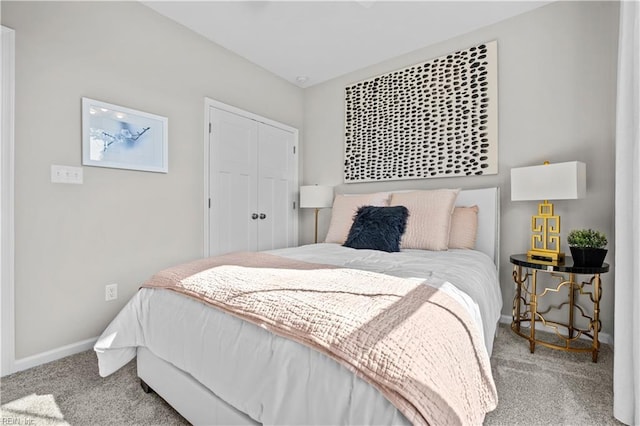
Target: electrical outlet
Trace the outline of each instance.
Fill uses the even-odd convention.
[[[110,284],[105,286],[105,301],[109,301],[117,299],[117,293],[118,291],[117,284]]]

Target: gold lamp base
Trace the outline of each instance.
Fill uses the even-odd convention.
[[[527,254],[527,258],[550,262],[560,262],[564,261],[565,255],[560,249],[560,215],[554,215],[554,205],[546,200],[538,205],[538,214],[532,216],[531,227],[532,232],[531,241],[531,247]]]
[[[315,234],[314,243],[318,244],[318,220],[319,208],[315,208]]]

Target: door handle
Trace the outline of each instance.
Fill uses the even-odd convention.
[[[261,220],[266,218],[266,214],[262,213],[259,215],[259,217]]]
[[[258,219],[259,215],[257,213],[253,213],[251,216],[251,219],[255,220]]]

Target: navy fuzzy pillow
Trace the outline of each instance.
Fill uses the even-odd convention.
[[[370,206],[364,206],[359,208],[355,216],[346,241],[343,246],[358,249],[370,249],[388,252],[400,252],[400,241],[402,236],[405,231],[407,219],[409,215],[408,209],[403,206],[382,207]]]

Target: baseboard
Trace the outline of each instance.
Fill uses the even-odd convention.
[[[601,331],[598,335],[598,340],[603,344],[607,344],[613,347],[613,337],[609,334]],[[551,332],[555,332],[553,328],[549,326],[545,326],[542,322],[536,322],[536,330]],[[508,315],[501,315],[499,322],[506,324],[511,324],[512,320],[512,317]],[[589,339],[585,335],[580,337],[584,339]]]
[[[98,338],[94,337],[86,340],[67,345],[51,350],[14,361],[12,373],[18,372],[44,364],[72,355],[91,349],[95,344]]]

